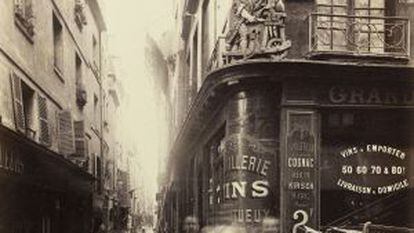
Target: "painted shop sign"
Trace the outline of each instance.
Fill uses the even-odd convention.
[[[260,224],[264,217],[271,215],[271,211],[272,205],[270,201],[272,191],[271,181],[275,178],[274,157],[274,151],[262,145],[259,140],[249,136],[237,135],[233,135],[225,139],[223,143],[224,146],[221,152],[223,156],[223,168],[224,178],[221,183],[218,183],[215,190],[216,202],[221,213],[216,213],[224,216],[228,212],[230,217],[229,221],[247,224]]]
[[[24,165],[20,157],[20,154],[15,151],[17,150],[14,150],[4,142],[0,142],[0,170],[17,174],[23,174],[24,170]]]
[[[316,114],[312,111],[298,111],[288,110],[287,113],[286,135],[284,143],[284,151],[282,169],[282,182],[283,186],[282,193],[282,216],[283,232],[289,232],[296,233],[301,226],[308,226],[317,229],[319,222],[319,182],[317,146],[316,125]]]
[[[414,106],[414,89],[409,88],[409,84],[403,84],[397,87],[384,84],[383,86],[368,86],[346,85],[341,85],[327,86],[323,88],[324,90],[320,98],[321,104],[340,105],[379,105],[402,106]]]
[[[404,150],[391,146],[379,144],[365,144],[367,145],[354,146],[344,149],[339,152],[339,156],[341,156],[344,162],[340,168],[339,174],[340,174],[336,184],[342,189],[356,193],[374,195],[389,194],[409,187],[408,172],[408,167],[407,154]]]

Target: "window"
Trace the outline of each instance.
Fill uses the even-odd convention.
[[[98,70],[98,62],[99,58],[98,49],[98,43],[95,37],[95,36],[92,37],[93,55],[93,61],[94,69],[97,70]]]
[[[33,89],[32,89],[23,82],[22,83],[22,97],[23,103],[24,119],[26,127],[26,135],[31,138],[34,139],[36,135],[36,133],[34,121],[34,96],[35,94]]]
[[[14,112],[16,127],[17,130],[24,134],[28,137],[34,140],[38,138],[40,143],[50,147],[51,141],[48,117],[48,110],[47,99],[39,94],[34,93],[36,92],[25,83],[14,72],[11,75],[12,88],[14,107]],[[37,112],[35,107],[36,95],[37,95]],[[34,119],[38,118],[38,121]]]
[[[87,23],[86,18],[84,11],[84,6],[81,0],[76,0],[75,2],[74,13],[75,17],[75,21],[79,29],[82,30],[84,25],[88,24]]]
[[[319,49],[324,50],[349,51],[383,53],[386,40],[385,36],[386,18],[386,5],[385,0],[317,0],[317,12],[322,14],[318,14],[317,25],[318,30],[317,35],[317,45]]]
[[[410,227],[414,226],[414,220],[410,211],[414,189],[410,187],[393,192],[378,194],[372,193],[379,187],[392,184],[397,181],[405,179],[412,179],[412,173],[408,172],[399,174],[392,174],[392,167],[403,167],[410,171],[413,164],[412,153],[414,149],[412,116],[414,116],[414,111],[406,109],[374,109],[370,110],[352,109],[324,109],[321,113],[322,118],[321,157],[321,223],[325,226],[346,226],[355,226],[370,221],[391,226],[399,226]],[[370,151],[366,148],[374,148],[378,146],[392,147],[407,154],[407,158],[400,159],[389,154]],[[370,192],[366,193],[349,191],[338,185],[340,180],[348,182],[361,187],[366,187]],[[383,173],[373,173],[372,167],[382,169]],[[343,173],[344,166],[354,171]],[[363,166],[367,167],[366,173],[357,173],[362,171]],[[354,152],[349,152],[349,148],[356,148]],[[345,157],[343,153],[353,153]]]
[[[361,18],[356,20],[358,24],[362,25],[358,30],[353,32],[353,37],[361,43],[360,49],[364,51],[370,51],[380,53],[384,52],[384,43],[381,38],[384,38],[384,29],[385,22],[383,18],[374,18],[375,17],[384,17],[385,9],[385,5],[384,0],[355,0],[354,5],[353,14],[357,16],[361,16]],[[371,15],[373,18],[370,18]]]
[[[62,26],[59,20],[55,14],[53,14],[53,39],[54,59],[54,64],[55,70],[57,70],[60,76],[63,68],[63,46],[64,48],[63,41],[63,33]]]
[[[83,83],[82,70],[82,61],[79,55],[76,52],[75,57],[75,66],[76,86],[76,102],[78,106],[78,107],[83,108],[87,102],[87,93]]]
[[[94,94],[94,106],[95,114],[98,109],[98,105],[99,99],[97,95],[98,94]]]
[[[93,99],[94,97],[94,123],[93,123],[95,127],[95,128],[98,132],[100,130],[98,126],[99,126],[100,123],[99,122],[101,121],[100,110],[101,110],[99,106],[99,101],[100,103],[98,95],[95,92]]]
[[[30,41],[33,42],[34,30],[34,17],[33,13],[32,0],[15,0],[14,10],[15,14],[15,21],[17,26]]]
[[[75,69],[76,80],[76,84],[78,84],[82,82],[82,61],[79,55],[78,54],[77,52],[75,55],[75,67],[76,71]]]

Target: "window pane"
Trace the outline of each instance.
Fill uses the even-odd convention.
[[[319,4],[324,4],[329,5],[327,4],[331,5],[331,0],[317,0],[316,3]]]
[[[376,33],[380,33],[384,32],[384,20],[380,19],[373,19],[371,20],[370,21],[370,25],[371,31]]]
[[[377,53],[383,53],[384,51],[384,42],[383,37],[384,39],[384,34],[382,33],[371,33],[370,43],[371,45],[371,51]]]
[[[360,51],[364,51],[364,52],[368,51],[369,45],[369,33],[359,33],[356,38],[358,49]]]
[[[318,49],[323,50],[330,50],[331,48],[331,31],[329,30],[322,30],[322,29],[317,31],[317,45]]]
[[[347,15],[348,11],[347,13],[347,8],[345,7],[334,7],[333,10],[334,14],[345,15]]]
[[[346,37],[344,31],[340,31],[337,30],[333,31],[333,38],[334,50],[346,50]]]
[[[317,19],[317,28],[320,29],[318,28],[326,29],[331,28],[332,18],[333,17],[322,16],[318,16]]]
[[[337,5],[345,5],[346,7],[347,3],[347,0],[333,0],[334,4]]]
[[[327,14],[331,14],[331,9],[332,11],[331,7],[322,6],[318,6],[318,12],[321,13]]]
[[[355,7],[358,8],[368,8],[369,6],[369,0],[355,0]]]
[[[368,28],[369,23],[369,19],[367,18],[359,18],[355,19],[355,22],[353,30],[356,32],[365,32],[369,31],[369,26]]]
[[[371,0],[370,3],[371,4],[370,7],[373,8],[385,8],[385,1],[383,0]]]
[[[355,15],[358,16],[368,16],[369,15],[369,11],[367,10],[355,9]]]
[[[404,223],[413,222],[406,219],[412,219],[412,212],[406,210],[412,205],[412,189],[401,190],[398,195],[385,195],[381,196],[353,194],[350,192],[338,189],[337,182],[339,180],[332,177],[338,177],[340,172],[334,173],[336,167],[341,168],[343,164],[349,164],[350,159],[338,156],[339,152],[350,145],[356,145],[362,142],[377,142],[381,144],[392,145],[405,151],[405,153],[412,153],[413,144],[407,136],[413,131],[410,121],[412,114],[407,111],[385,110],[350,110],[338,111],[326,110],[321,113],[322,117],[321,164],[321,220],[322,224],[329,225],[335,220],[347,215],[349,212],[349,226],[356,226],[367,221],[365,219],[375,219],[379,222],[387,222],[388,225],[400,226]],[[390,162],[386,157],[388,155],[378,154],[371,158],[361,155],[351,163],[359,165],[366,163],[373,162],[376,164],[386,164]],[[342,125],[332,124],[334,114],[345,117],[347,113],[354,115],[353,124],[348,125],[344,122]],[[401,164],[411,168],[412,158]],[[355,131],[351,127],[357,127],[362,133],[355,137]],[[366,184],[371,183],[364,179],[362,183]],[[377,203],[378,205],[374,207],[370,203]],[[384,114],[383,117],[378,117],[378,114]],[[401,134],[401,130],[409,133]],[[381,180],[388,179],[384,175]],[[360,178],[353,177],[356,181]],[[406,174],[408,178],[412,174]],[[370,209],[365,207],[370,205]]]
[[[383,17],[384,15],[384,10],[379,10],[375,9],[377,10],[370,10],[370,15],[372,16],[376,16]]]
[[[336,29],[340,29],[345,30],[347,26],[347,18],[343,17],[333,17],[333,28]]]

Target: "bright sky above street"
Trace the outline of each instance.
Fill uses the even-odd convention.
[[[157,40],[161,38],[162,33],[172,28],[172,0],[153,0],[149,1],[133,0],[122,0],[118,1],[110,0],[104,0],[104,9],[108,27],[109,47],[111,53],[116,57],[115,61],[117,76],[122,82],[127,97],[124,101],[124,111],[120,120],[122,130],[124,139],[128,143],[136,148],[140,162],[140,166],[144,174],[143,181],[147,190],[147,194],[150,198],[154,199],[157,187],[156,180],[158,170],[159,156],[166,153],[165,148],[167,140],[166,122],[162,121],[165,108],[156,101],[157,95],[154,90],[152,78],[146,70],[144,53],[145,39],[147,34]]]

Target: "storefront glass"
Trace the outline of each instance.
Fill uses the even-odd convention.
[[[413,180],[413,175],[411,166],[413,162],[414,145],[413,128],[412,120],[414,116],[413,110],[399,108],[379,109],[328,109],[321,110],[321,226],[332,226],[355,227],[369,221],[375,224],[393,226],[414,227],[412,208],[413,204],[413,190],[411,184]]]

